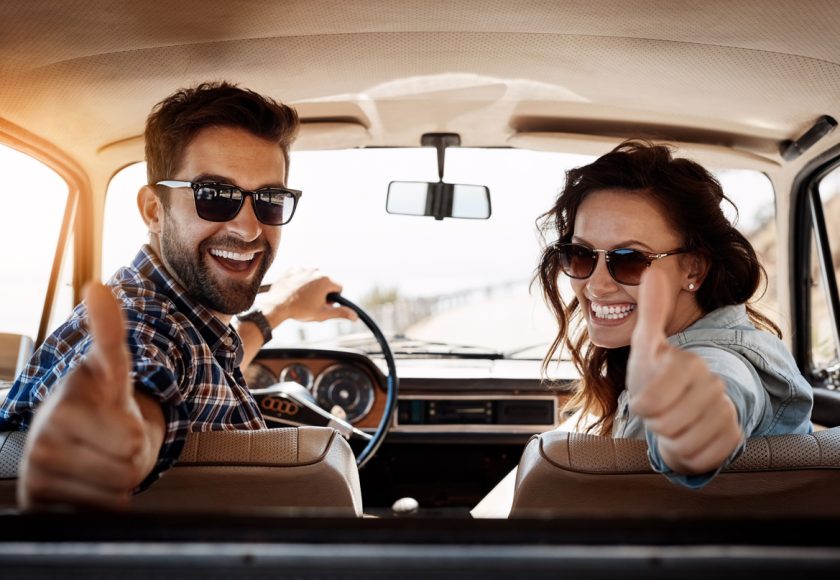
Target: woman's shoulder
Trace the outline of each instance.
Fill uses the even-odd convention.
[[[777,385],[783,399],[792,393],[810,391],[809,386],[801,374],[793,356],[781,339],[771,332],[757,328],[751,322],[743,305],[725,307],[709,313],[700,324],[696,323],[682,332],[669,338],[670,342],[679,348],[693,352],[704,358],[714,372],[733,379],[736,384],[757,382],[772,391],[771,385]]]
[[[723,365],[736,367],[745,364],[776,374],[790,377],[798,374],[796,363],[786,345],[773,333],[755,327],[750,320],[744,305],[735,305],[721,308],[711,312],[685,330],[670,337],[669,341],[679,348],[696,352],[705,358],[719,360]]]
[[[683,332],[692,332],[706,330],[756,330],[755,326],[751,322],[745,304],[736,304],[721,307],[709,312],[685,329]]]
[[[671,336],[668,340],[677,347],[688,348],[700,344],[712,345],[716,344],[722,347],[736,347],[755,348],[761,350],[768,349],[781,352],[787,352],[785,345],[775,334],[756,327],[749,318],[745,305],[741,304],[721,307],[710,312],[682,331]]]

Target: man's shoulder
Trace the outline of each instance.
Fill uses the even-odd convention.
[[[188,350],[206,341],[202,331],[203,325],[199,314],[190,309],[188,302],[173,295],[169,287],[157,280],[150,278],[134,268],[128,267],[119,270],[107,284],[119,303],[125,319],[130,343],[136,348],[155,344],[155,348],[165,348],[168,353],[174,350]]]
[[[149,315],[165,317],[175,309],[175,305],[170,297],[159,288],[157,284],[136,270],[127,267],[120,269],[108,283],[108,285],[124,311],[142,312]]]
[[[118,269],[107,283],[129,319],[142,318],[167,319],[180,313],[189,318],[190,305],[188,300],[184,300],[180,286],[168,273],[149,246],[143,246],[131,263]]]
[[[143,247],[131,264],[121,267],[116,271],[107,283],[115,297],[119,300],[124,311],[143,313],[148,316],[165,317],[175,310],[176,306],[167,276],[149,249]]]

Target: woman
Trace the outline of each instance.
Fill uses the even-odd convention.
[[[779,328],[749,305],[765,274],[750,243],[724,217],[720,204],[729,202],[716,178],[695,162],[672,157],[669,148],[629,140],[589,165],[568,171],[566,186],[551,210],[541,217],[545,237],[557,239],[542,252],[538,273],[543,292],[559,324],[559,332],[544,361],[545,367],[564,345],[583,376],[568,407],[592,419],[585,430],[614,437],[647,438],[652,468],[685,485],[696,488],[709,482],[718,471],[741,452],[748,436],[811,432],[812,391],[781,341]],[[575,296],[567,305],[558,287],[561,274],[569,278]]]

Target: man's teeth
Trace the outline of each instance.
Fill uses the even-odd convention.
[[[607,306],[592,304],[591,307],[592,311],[595,315],[598,318],[615,320],[625,318],[635,309],[635,305]]]
[[[244,254],[223,250],[217,249],[211,249],[210,252],[211,255],[231,260],[244,261],[249,261],[253,259],[257,252],[255,252]]]

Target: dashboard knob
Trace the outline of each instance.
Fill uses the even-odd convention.
[[[395,501],[392,505],[392,512],[395,517],[409,517],[417,514],[419,507],[417,500],[411,497],[404,497]]]

